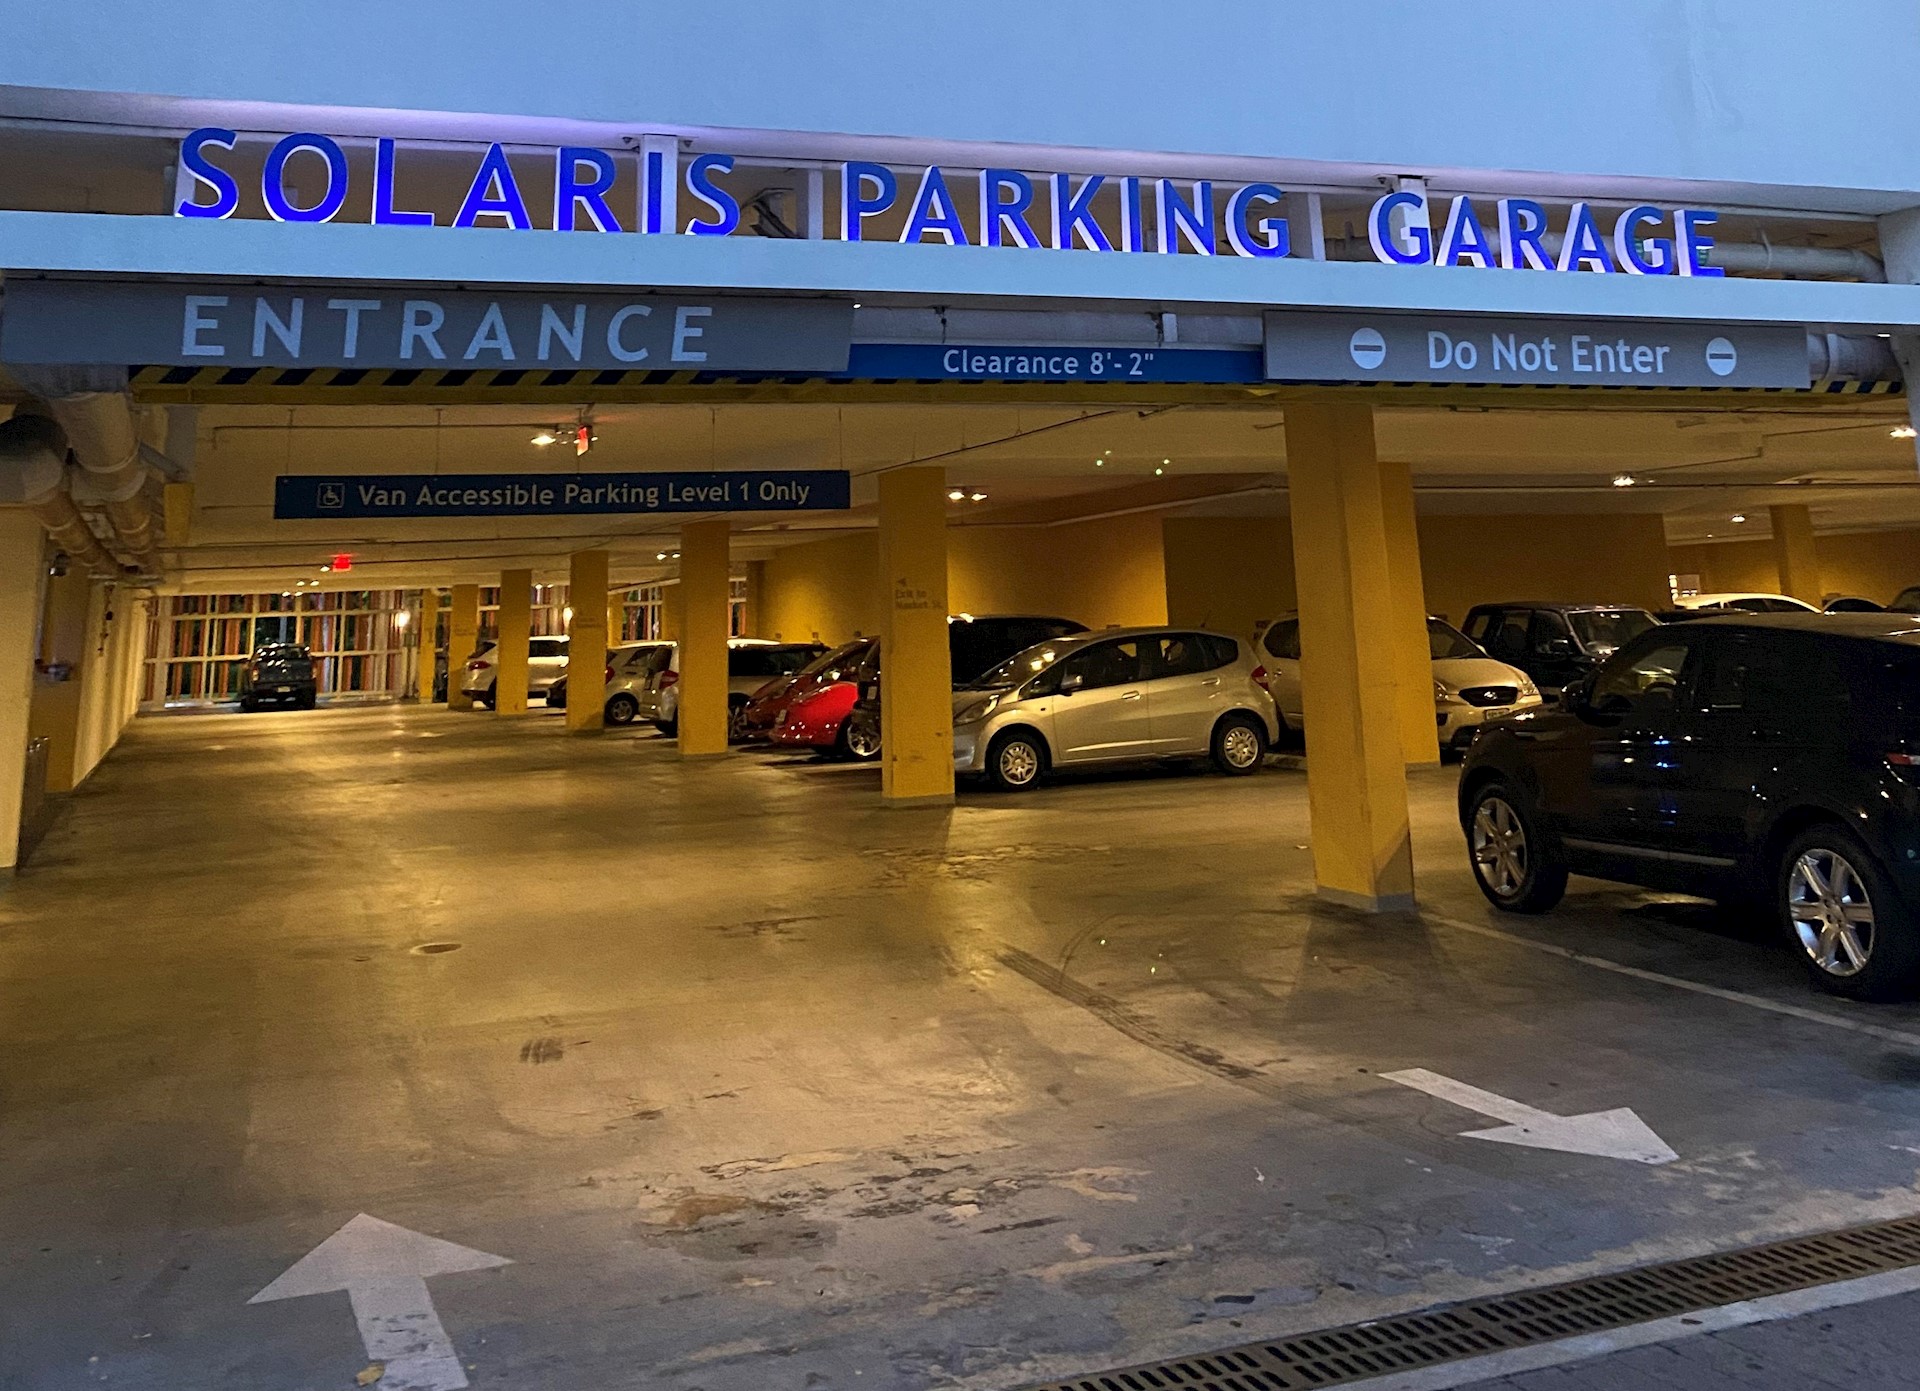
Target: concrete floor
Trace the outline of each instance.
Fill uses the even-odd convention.
[[[1466,878],[1445,769],[1416,779],[1421,914],[1370,920],[1313,905],[1302,774],[1284,769],[1242,781],[1181,772],[1084,779],[1019,797],[967,794],[951,812],[881,810],[875,771],[759,752],[685,766],[650,732],[570,739],[556,720],[386,709],[141,720],[0,903],[0,1387],[348,1388],[369,1360],[341,1293],[249,1305],[252,1296],[360,1212],[512,1261],[431,1279],[430,1295],[473,1385],[543,1388],[1002,1387],[1423,1306],[1438,1301],[1920,1210],[1920,1007],[1857,1008],[1814,995],[1789,958],[1702,908],[1579,881],[1565,911],[1537,922],[1493,918]],[[1380,1077],[1418,1067],[1561,1114],[1631,1106],[1681,1155],[1663,1167],[1461,1139],[1493,1122]]]

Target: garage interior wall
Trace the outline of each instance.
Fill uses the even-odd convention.
[[[1843,594],[1864,597],[1885,605],[1905,588],[1920,583],[1920,529],[1875,532],[1822,534],[1816,537],[1823,595]],[[1772,542],[1764,537],[1756,540],[1702,543],[1672,547],[1671,565],[1673,573],[1699,575],[1701,592],[1777,592],[1780,580]]]
[[[1669,561],[1662,520],[1654,515],[1518,515],[1422,516],[1418,524],[1427,609],[1458,624],[1474,604],[1510,598],[1632,603],[1667,608]],[[1232,634],[1251,634],[1259,623],[1297,607],[1288,518],[1167,518],[1164,524],[1168,621],[1201,625]],[[1762,543],[1770,567],[1772,552]]]
[[[1418,525],[1428,611],[1458,625],[1476,603],[1521,599],[1630,604],[1661,610],[1671,606],[1668,577],[1672,571],[1662,518],[1654,514],[1509,514],[1421,516]]]
[[[1167,621],[1166,565],[1158,516],[1142,515],[1051,526],[953,526],[948,533],[949,606],[957,613],[1041,613],[1074,619],[1095,628],[1117,625],[1158,625]],[[761,634],[792,640],[841,641],[879,631],[877,536],[864,533],[784,547],[765,561]]]

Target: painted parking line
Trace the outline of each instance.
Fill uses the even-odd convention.
[[[1881,1025],[1841,1017],[1826,1012],[1635,967],[1573,949],[1421,909],[1421,920],[1479,936],[1499,941],[1627,977],[1658,984],[1768,1012],[1876,1038],[1920,1051],[1920,1035]]]

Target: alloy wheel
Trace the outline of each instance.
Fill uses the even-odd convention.
[[[876,757],[880,751],[880,740],[876,731],[870,729],[863,723],[850,723],[847,732],[847,746],[850,753],[857,759],[866,760]]]
[[[1244,725],[1233,725],[1225,731],[1222,737],[1222,752],[1225,759],[1232,767],[1239,769],[1251,767],[1260,758],[1260,741],[1252,729]]]
[[[1006,784],[1013,786],[1025,786],[1038,776],[1040,765],[1038,753],[1031,745],[1022,741],[1014,741],[1004,745],[999,754],[997,764],[999,775]]]
[[[1788,914],[1802,947],[1822,972],[1838,977],[1853,977],[1867,966],[1875,946],[1875,915],[1866,883],[1854,866],[1839,851],[1814,845],[1799,856],[1787,877]]]
[[[1529,849],[1524,828],[1516,811],[1506,800],[1498,796],[1489,796],[1481,802],[1475,813],[1472,832],[1472,854],[1476,871],[1491,890],[1502,899],[1519,895],[1526,878]]]

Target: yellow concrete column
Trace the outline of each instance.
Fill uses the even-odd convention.
[[[1788,504],[1769,507],[1775,555],[1779,578],[1779,592],[1819,607],[1824,599],[1823,584],[1809,506],[1802,504]]]
[[[895,805],[951,803],[954,793],[951,660],[947,627],[946,483],[942,468],[904,468],[881,474],[879,489],[879,574],[881,587],[882,798]]]
[[[566,724],[571,731],[597,731],[604,728],[606,649],[611,645],[607,607],[603,600],[609,585],[609,553],[603,549],[573,553],[570,560],[569,589],[573,614],[569,627],[570,634],[567,685]]]
[[[451,587],[448,623],[448,650],[449,670],[448,709],[456,711],[470,711],[475,703],[462,692],[465,664],[478,645],[479,623],[479,586],[475,584],[456,584]]]
[[[1290,404],[1285,411],[1288,477],[1299,608],[1312,844],[1317,890],[1325,899],[1373,912],[1412,906],[1413,883],[1406,776],[1395,690],[1394,638],[1379,616],[1392,611],[1384,497],[1368,404]]]
[[[729,522],[719,519],[688,523],[681,531],[679,664],[678,731],[679,750],[683,756],[705,756],[725,753],[728,746],[728,656]]]
[[[766,587],[766,561],[752,561],[745,564],[745,596],[743,610],[742,636],[769,637],[767,630]]]
[[[411,618],[416,650],[415,697],[422,704],[434,703],[438,650],[437,628],[439,613],[439,594],[436,588],[426,588],[420,591],[419,603]],[[451,687],[453,672],[449,656],[449,683]]]
[[[529,662],[531,639],[531,613],[533,578],[531,569],[506,570],[501,574],[497,615],[497,681],[495,691],[495,712],[503,716],[525,715],[529,707]]]
[[[618,646],[627,640],[625,632],[627,589],[610,590],[607,597],[606,612],[607,633],[609,646]]]
[[[83,731],[83,681],[92,651],[88,626],[95,588],[85,568],[76,564],[64,575],[45,580],[42,632],[27,737],[48,739],[47,783],[49,791],[64,792],[78,785]]]
[[[34,515],[22,509],[0,506],[0,880],[9,876],[18,860],[26,747],[34,689],[35,639],[40,627],[45,563],[45,533]]]
[[[1389,626],[1392,641],[1397,714],[1404,757],[1409,764],[1437,764],[1440,759],[1427,614],[1411,471],[1408,463],[1381,461],[1380,471],[1387,556],[1387,577],[1391,595]]]

